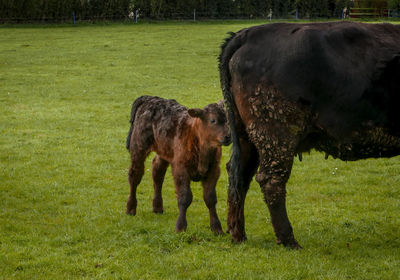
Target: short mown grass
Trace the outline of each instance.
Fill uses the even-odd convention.
[[[253,181],[246,202],[246,226],[248,241],[240,245],[232,244],[229,235],[215,237],[208,228],[208,213],[202,199],[200,184],[192,183],[194,200],[188,211],[188,231],[181,234],[173,233],[178,211],[172,178],[168,171],[164,187],[165,214],[159,215],[152,214],[151,156],[147,161],[147,170],[138,191],[139,209],[135,218],[124,213],[129,191],[127,176],[129,157],[125,147],[130,107],[134,99],[144,94],[172,98],[189,107],[201,107],[221,99],[217,66],[219,47],[227,33],[262,22],[236,21],[238,22],[122,24],[83,26],[0,27],[0,279],[400,279],[400,158],[343,162],[331,159],[324,160],[323,155],[315,152],[303,157],[303,163],[296,160],[288,186],[287,207],[296,237],[304,249],[296,252],[276,245],[268,211],[257,184]],[[221,177],[218,183],[218,213],[225,228],[227,205],[226,199],[227,175],[224,166],[229,157],[230,148],[224,148]]]

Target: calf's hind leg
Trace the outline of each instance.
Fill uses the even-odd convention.
[[[144,163],[145,157],[140,156],[142,157],[132,157],[132,161],[128,176],[129,181],[130,185],[130,194],[127,203],[126,209],[126,213],[132,215],[136,215],[137,201],[136,195],[136,191],[137,187],[141,181],[142,178],[144,173]]]
[[[126,213],[132,215],[136,215],[137,201],[136,195],[136,191],[137,187],[141,181],[144,173],[144,162],[150,151],[151,143],[147,143],[143,141],[145,143],[140,143],[135,141],[135,139],[132,139],[130,147],[131,159],[131,165],[129,170],[128,177],[130,185],[130,195],[128,199],[126,209]]]
[[[165,174],[169,164],[168,162],[162,159],[157,155],[156,155],[153,160],[152,167],[152,174],[154,190],[153,205],[153,212],[156,213],[163,213],[163,207],[162,190],[162,186],[165,176]]]

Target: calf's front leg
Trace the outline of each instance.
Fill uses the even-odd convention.
[[[172,170],[175,185],[178,204],[179,214],[176,224],[175,231],[180,232],[185,231],[187,227],[186,212],[192,201],[193,197],[190,187],[190,177],[186,172],[179,168],[173,167]]]
[[[220,168],[216,163],[209,172],[207,177],[202,181],[203,189],[203,198],[205,203],[209,210],[210,220],[210,227],[215,235],[223,234],[222,226],[218,217],[216,209],[217,198],[216,193],[216,184],[220,174]]]

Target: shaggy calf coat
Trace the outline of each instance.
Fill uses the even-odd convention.
[[[186,211],[192,201],[192,193],[190,187],[190,181],[201,181],[203,188],[203,198],[209,210],[211,230],[217,235],[223,232],[215,207],[217,202],[215,187],[220,174],[221,145],[230,145],[230,136],[225,111],[222,102],[208,105],[202,109],[188,109],[173,100],[168,100],[157,97],[147,96],[142,96],[135,100],[132,106],[130,121],[131,125],[127,140],[127,147],[131,155],[131,165],[129,171],[130,194],[127,204],[126,214],[135,215],[137,206],[136,191],[144,173],[144,161],[152,150],[156,153],[152,166],[152,174],[154,187],[153,212],[158,213],[163,213],[162,186],[167,167],[171,165],[177,195],[179,214],[175,227],[176,233],[187,229]]]

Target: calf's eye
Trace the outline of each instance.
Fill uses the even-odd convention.
[[[216,122],[216,120],[215,119],[211,119],[210,122],[211,124],[215,124]]]

